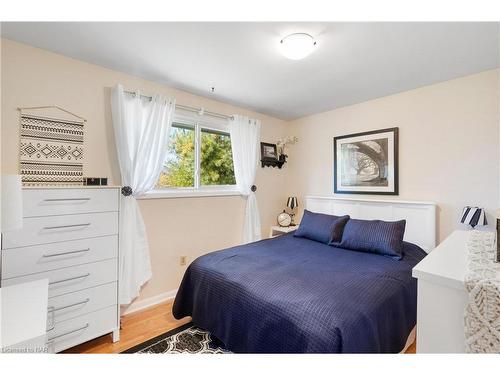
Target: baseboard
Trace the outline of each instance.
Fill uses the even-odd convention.
[[[177,292],[177,289],[163,293],[147,298],[138,301],[131,304],[127,306],[121,306],[121,316],[126,315],[146,309],[167,301],[174,299]]]

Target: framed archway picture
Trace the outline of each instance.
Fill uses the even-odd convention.
[[[398,195],[398,127],[334,137],[334,193],[341,194],[365,194]]]

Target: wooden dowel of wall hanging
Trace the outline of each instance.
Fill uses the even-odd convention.
[[[88,121],[84,118],[74,113],[59,106],[55,105],[49,105],[51,106],[47,106],[27,107],[18,107],[17,109],[22,113],[23,110],[30,110],[47,109],[54,108],[64,112],[73,116],[79,119],[84,122],[86,122]]]

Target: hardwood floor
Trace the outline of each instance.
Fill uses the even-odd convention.
[[[123,351],[159,335],[165,332],[169,331],[189,322],[191,318],[185,318],[177,321],[172,314],[172,301],[153,306],[154,307],[124,316],[121,321],[120,341],[116,343],[112,342],[111,334],[106,335],[72,348],[63,353],[118,353]]]
[[[416,354],[416,340],[412,343],[413,344],[409,346],[405,353],[406,354]]]
[[[116,343],[112,343],[111,334],[103,336],[65,351],[64,353],[118,353],[130,348],[147,340],[178,327],[190,321],[190,318],[185,318],[181,320],[176,320],[172,314],[172,302],[167,302],[123,317],[121,324],[122,327],[120,341]],[[414,354],[416,347],[415,341],[407,350],[405,354]]]

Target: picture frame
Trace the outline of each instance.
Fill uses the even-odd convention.
[[[261,161],[274,161],[278,160],[277,145],[271,143],[261,142]]]
[[[389,128],[334,137],[334,145],[333,149],[334,157],[334,194],[364,194],[387,195],[399,195],[398,171],[399,163],[399,127]]]

